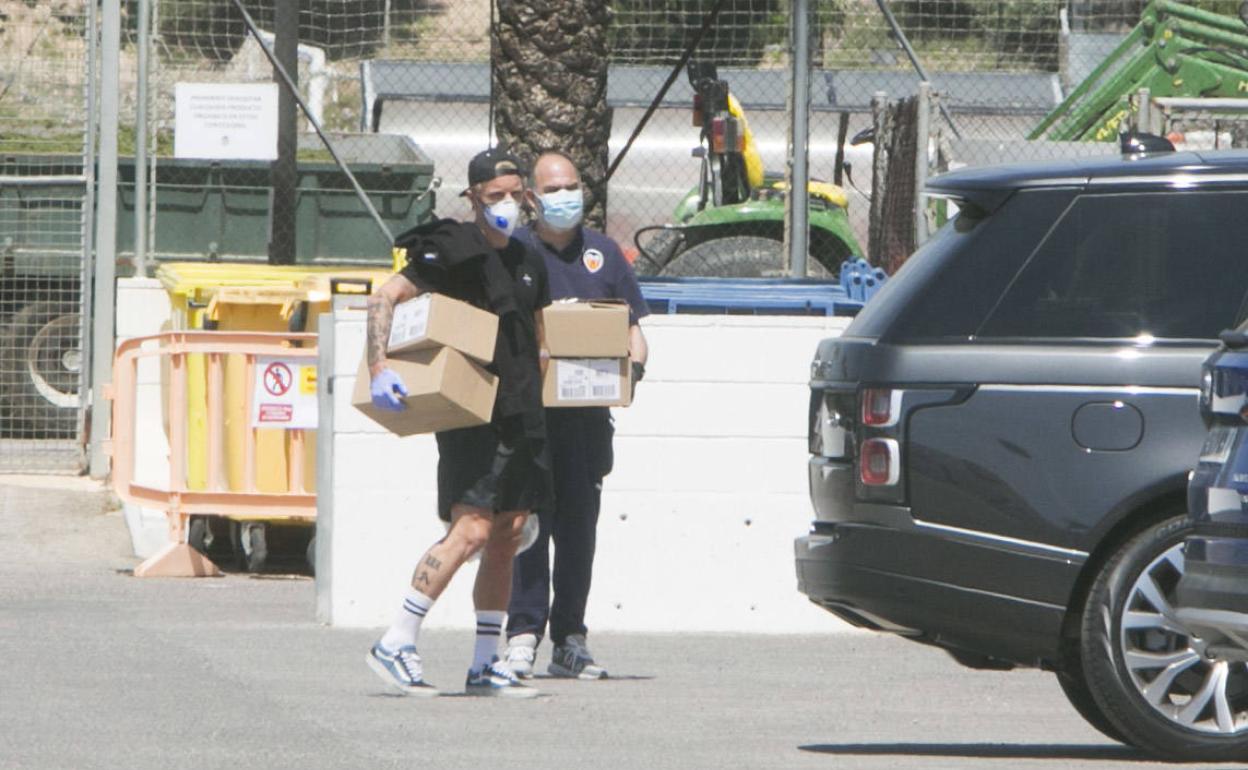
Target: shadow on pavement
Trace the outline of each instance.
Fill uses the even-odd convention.
[[[598,680],[584,680],[587,681],[604,682],[643,681],[650,681],[656,678],[654,675],[614,675],[613,674]],[[563,681],[573,681],[573,678],[557,676],[549,674],[535,673],[531,679],[538,680]]]
[[[1143,752],[1126,746],[1111,745],[1046,744],[935,743],[880,743],[876,744],[811,744],[798,747],[803,751],[836,755],[960,757],[973,758],[1026,759],[1112,760],[1114,761],[1155,759]]]

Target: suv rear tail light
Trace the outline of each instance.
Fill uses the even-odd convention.
[[[869,388],[862,391],[861,400],[861,421],[863,425],[873,427],[886,427],[896,424],[900,415],[901,392],[890,389],[874,388]]]
[[[894,439],[872,438],[863,442],[860,454],[860,478],[863,484],[869,486],[895,486],[900,480],[900,455],[898,442]]]

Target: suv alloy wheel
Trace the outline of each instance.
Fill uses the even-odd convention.
[[[1186,514],[1174,514],[1147,527],[1123,544],[1101,569],[1090,590],[1084,611],[1081,645],[1083,671],[1092,694],[1102,713],[1129,743],[1158,754],[1192,760],[1214,761],[1240,759],[1248,754],[1248,666],[1222,659],[1173,615],[1174,591],[1183,573],[1183,541],[1193,528]]]

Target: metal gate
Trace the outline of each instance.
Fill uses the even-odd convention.
[[[47,4],[10,3],[5,6],[6,21],[0,29],[0,472],[81,472],[85,465],[85,411],[89,382],[89,292],[84,292],[91,251],[92,215],[92,88],[95,52],[95,4],[81,0],[61,0]]]

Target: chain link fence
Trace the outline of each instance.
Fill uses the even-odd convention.
[[[138,228],[145,228],[148,265],[153,261],[288,261],[292,255],[295,264],[389,264],[389,236],[427,219],[435,201],[432,161],[415,139],[400,135],[369,136],[361,131],[361,64],[385,50],[401,51],[422,33],[423,25],[415,10],[423,3],[327,0],[298,2],[298,42],[296,65],[289,74],[296,80],[305,109],[296,109],[297,171],[289,189],[288,213],[277,213],[274,198],[282,189],[269,160],[211,160],[178,156],[175,126],[179,89],[204,84],[270,84],[276,79],[264,46],[275,49],[276,3],[245,1],[241,9],[231,0],[143,0],[149,3],[150,23],[146,96],[148,160],[140,172],[133,157],[123,157],[119,245],[122,263],[133,259]],[[123,48],[134,61],[142,41],[139,0],[127,0]],[[360,184],[386,230],[379,226],[314,128],[313,119],[324,128],[336,152]],[[123,104],[122,124],[134,125],[138,110],[137,100]],[[147,178],[148,201],[135,200],[135,179]],[[261,40],[249,33],[244,10],[257,27]]]
[[[507,51],[508,39],[491,35],[492,0],[303,0],[297,4],[296,79],[304,108],[297,114],[298,163],[287,217],[274,216],[274,172],[269,162],[176,158],[175,117],[179,84],[272,84],[274,68],[244,19],[248,13],[271,45],[281,5],[273,0],[122,0],[119,250],[122,276],[136,260],[264,260],[282,250],[301,264],[387,263],[388,237],[432,215],[465,217],[466,162],[494,139],[490,51]],[[809,165],[813,178],[838,185],[811,188],[812,275],[828,272],[843,255],[867,253],[873,146],[841,141],[872,125],[871,103],[879,92],[894,101],[915,95],[922,66],[947,113],[940,119],[941,155],[952,167],[1065,155],[1115,152],[1111,142],[1028,141],[1040,122],[1085,81],[1109,79],[1100,67],[1154,5],[1134,0],[810,0],[811,62]],[[608,34],[607,63],[606,98],[612,113],[611,156],[617,155],[715,8],[719,13],[692,54],[695,63],[714,64],[746,118],[758,166],[694,153],[708,137],[694,122],[695,85],[682,72],[609,182],[605,229],[630,252],[638,241],[673,258],[671,264],[636,263],[644,273],[744,275],[782,271],[781,229],[790,106],[792,0],[613,0]],[[0,1],[0,466],[26,468],[79,468],[87,352],[84,314],[92,227],[91,82],[95,6],[82,0]],[[1196,112],[1176,124],[1190,144],[1224,142],[1217,123],[1197,139],[1209,117]],[[375,217],[311,126],[320,123],[377,212]],[[1235,20],[1236,0],[1193,0],[1187,6]],[[704,249],[687,227],[700,216],[716,219]],[[745,193],[729,205],[702,204],[735,184]]]
[[[823,0],[810,0],[812,45],[809,158],[812,176],[841,187],[814,191],[811,205],[846,222],[844,227],[812,214],[812,250],[823,232],[842,246],[832,256],[867,252],[872,144],[841,147],[840,137],[871,127],[871,98],[881,92],[894,100],[914,96],[920,78],[905,45],[927,73],[947,112],[941,126],[952,166],[1114,151],[1112,145],[1026,141],[1027,135],[1130,33],[1146,4],[1138,0]],[[468,158],[491,143],[491,1],[435,3],[424,0],[304,0],[299,9],[299,88],[310,110],[341,143],[394,230],[427,213],[432,193],[401,213],[393,209],[423,192],[424,176],[395,174],[407,164],[425,164],[442,182],[436,213],[457,218],[468,214],[462,198]],[[318,213],[353,209],[349,184],[328,181],[333,166],[301,115],[301,168],[316,169],[317,182],[300,176],[301,213],[287,232],[269,232],[265,210],[270,189],[267,164],[257,164],[228,180],[166,159],[173,151],[174,94],[178,83],[272,82],[272,70],[231,0],[152,0],[152,66],[148,130],[154,153],[149,245],[157,258],[262,258],[271,239],[298,239],[298,260],[363,258],[361,242],[380,249],[380,241],[350,237],[340,249],[312,236]],[[726,0],[693,59],[714,63],[743,109],[764,173],[763,202],[781,206],[788,131],[791,0]],[[709,171],[691,152],[702,138],[692,123],[693,89],[682,73],[609,183],[606,231],[630,251],[638,230],[679,222]],[[620,149],[719,0],[614,0],[611,15],[607,99],[612,111],[611,155]],[[238,208],[254,208],[257,215],[248,227],[206,230],[203,221],[165,225],[160,213],[207,189],[238,191]],[[262,30],[273,30],[276,2],[243,1]],[[348,144],[347,134],[395,135],[410,140]],[[781,231],[774,218],[752,224],[758,235],[775,240]],[[1234,16],[1235,2],[1200,0],[1196,6]],[[127,1],[131,52],[137,40],[137,0]],[[672,235],[654,229],[636,240],[661,239]],[[123,252],[129,225],[122,223]]]
[[[92,208],[87,175],[88,102],[89,56],[93,15],[83,0],[58,0],[42,3],[0,2],[0,192],[0,472],[77,472],[85,462],[83,440],[85,379],[89,363],[84,292]]]

